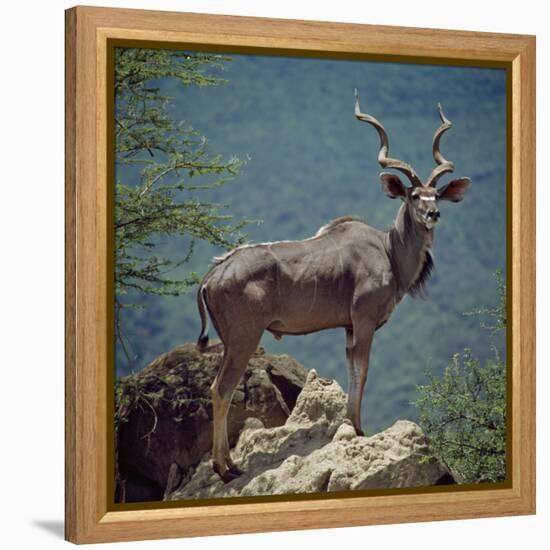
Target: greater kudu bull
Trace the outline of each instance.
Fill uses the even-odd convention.
[[[196,347],[203,352],[208,344],[207,325],[209,316],[224,345],[223,363],[211,387],[214,420],[212,457],[214,469],[224,481],[229,481],[241,473],[231,460],[227,432],[227,414],[234,390],[243,375],[248,361],[266,329],[276,337],[305,334],[340,326],[346,330],[346,352],[349,368],[347,413],[358,434],[362,434],[360,416],[362,395],[367,376],[371,345],[375,331],[384,324],[405,294],[415,295],[422,290],[433,268],[431,249],[435,225],[439,219],[438,200],[461,201],[469,184],[469,178],[454,179],[438,190],[435,185],[442,175],[455,169],[453,163],[445,159],[439,149],[441,136],[452,126],[438,104],[441,124],[433,136],[433,156],[437,165],[424,184],[409,164],[389,157],[388,135],[381,123],[370,115],[361,113],[356,90],[355,115],[358,120],[369,123],[377,130],[380,140],[378,160],[382,167],[399,170],[410,180],[410,186],[405,186],[396,174],[383,172],[380,176],[383,190],[391,199],[399,198],[402,202],[393,227],[387,231],[380,231],[353,217],[338,218],[322,228],[312,237],[304,240],[244,245],[216,259],[201,283],[197,298],[203,328]]]

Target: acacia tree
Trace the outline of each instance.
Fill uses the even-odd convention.
[[[419,412],[419,423],[429,438],[432,452],[445,463],[462,483],[494,482],[504,480],[506,475],[506,366],[497,347],[493,342],[493,357],[483,362],[476,358],[469,349],[454,355],[440,378],[427,373],[429,383],[418,387],[419,397],[415,403]],[[480,328],[489,331],[494,339],[501,337],[506,327],[506,287],[501,275],[498,271],[496,275],[499,302],[496,307],[479,309],[466,314],[480,316]]]
[[[244,240],[240,230],[248,221],[234,222],[231,215],[223,213],[223,205],[197,200],[199,191],[222,185],[239,172],[243,162],[236,158],[225,159],[209,152],[207,140],[187,123],[174,121],[169,112],[170,98],[162,91],[160,80],[172,79],[180,86],[213,86],[225,82],[217,74],[230,59],[224,56],[159,49],[117,48],[115,56],[115,154],[116,172],[115,195],[115,256],[116,336],[127,354],[125,340],[121,326],[121,309],[132,306],[131,292],[176,296],[198,281],[194,272],[178,277],[172,275],[175,269],[189,260],[196,240],[201,239],[225,248],[232,248]],[[159,240],[164,234],[185,236],[186,249],[180,258],[167,258],[157,253]]]

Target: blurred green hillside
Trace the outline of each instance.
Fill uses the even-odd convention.
[[[473,182],[462,204],[441,203],[442,218],[434,242],[435,273],[428,285],[429,293],[427,300],[405,298],[375,338],[364,402],[363,427],[370,433],[386,427],[399,418],[415,419],[415,385],[423,383],[426,366],[436,373],[444,368],[452,354],[468,346],[481,360],[490,353],[488,337],[473,318],[462,312],[497,302],[493,273],[506,265],[505,221],[506,139],[506,75],[503,70],[312,59],[233,55],[222,76],[228,83],[215,87],[184,87],[168,80],[157,83],[172,99],[171,114],[207,137],[211,151],[248,160],[238,177],[226,186],[196,193],[200,199],[224,203],[235,217],[262,220],[262,224],[247,226],[250,243],[311,237],[321,225],[336,217],[349,214],[360,215],[376,228],[390,227],[400,204],[381,193],[377,157],[379,143],[375,129],[354,119],[353,87],[359,90],[362,110],[371,113],[385,125],[390,138],[391,154],[412,164],[421,177],[427,177],[434,165],[430,142],[439,122],[436,106],[439,100],[455,126],[442,138],[442,153],[456,164],[455,176],[469,176]],[[132,349],[129,359],[117,348],[116,363],[118,376],[139,370],[158,355],[183,342],[196,341],[200,326],[194,291],[180,297],[132,296],[132,300],[147,307],[125,311],[122,321]],[[265,334],[262,343],[271,353],[288,353],[324,377],[334,377],[347,388],[343,329],[296,337],[286,337],[280,342]],[[203,274],[219,249],[198,242],[193,257],[182,269]],[[178,259],[187,251],[184,240],[166,237],[158,241],[162,253]],[[443,176],[441,186],[451,178]]]

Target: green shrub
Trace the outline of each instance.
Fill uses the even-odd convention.
[[[445,463],[461,483],[473,483],[503,481],[506,476],[506,443],[507,435],[506,414],[506,365],[499,352],[497,346],[492,344],[493,357],[483,362],[476,358],[469,349],[454,355],[440,378],[427,372],[428,381],[426,385],[417,386],[419,397],[415,402],[419,415],[419,423],[429,438],[433,454]],[[506,289],[501,275],[498,271],[496,276],[500,299],[499,306],[490,309],[486,308],[467,313],[481,316],[480,328],[488,330],[497,338],[506,329]]]

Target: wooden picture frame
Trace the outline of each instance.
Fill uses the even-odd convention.
[[[86,7],[75,7],[66,12],[66,503],[66,539],[75,543],[138,540],[177,537],[514,515],[535,513],[535,40],[533,36],[332,23]],[[511,351],[510,482],[495,489],[458,488],[452,491],[363,496],[341,499],[317,499],[167,508],[143,510],[111,510],[108,497],[108,389],[107,365],[113,360],[109,344],[110,310],[108,306],[108,282],[112,267],[108,244],[112,234],[107,223],[112,209],[107,192],[109,161],[107,128],[108,50],[110,41],[119,39],[164,43],[236,48],[239,52],[277,51],[311,55],[368,55],[371,59],[492,66],[495,62],[509,71],[509,130],[508,151],[510,214],[511,318],[512,322]]]

